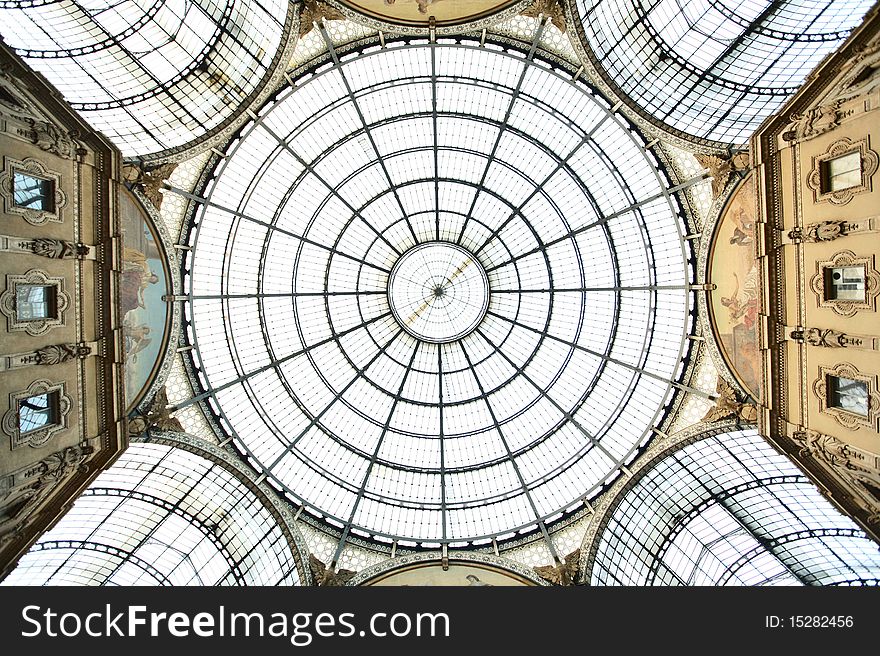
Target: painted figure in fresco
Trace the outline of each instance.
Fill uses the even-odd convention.
[[[146,256],[138,250],[126,247],[123,256],[123,270],[120,276],[120,299],[123,315],[133,309],[145,307],[144,292],[148,284],[156,284],[159,280],[158,276],[150,270]]]
[[[732,325],[741,324],[751,330],[754,326],[757,318],[758,310],[757,279],[757,268],[753,266],[746,277],[741,290],[739,278],[735,272],[732,274],[736,282],[736,286],[732,295],[728,297],[722,296],[721,303],[728,309]]]
[[[150,337],[151,329],[148,325],[144,324],[137,326],[131,326],[123,323],[123,332],[125,339],[125,345],[126,355],[130,362],[132,363],[137,361],[137,354],[145,349],[152,342],[152,338]]]
[[[739,207],[733,214],[734,228],[733,235],[729,240],[731,244],[746,246],[753,243],[754,227],[754,222],[751,218],[747,216],[743,208]]]
[[[440,0],[415,0],[418,7],[419,13],[424,14],[428,14],[428,6]],[[396,0],[384,0],[384,4],[389,5],[395,4]]]

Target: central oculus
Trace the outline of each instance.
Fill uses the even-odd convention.
[[[392,269],[387,290],[390,307],[395,320],[411,335],[421,340],[434,343],[454,342],[472,332],[483,319],[487,311],[489,299],[489,285],[485,269],[470,252],[450,242],[434,241],[418,245],[404,252]]]

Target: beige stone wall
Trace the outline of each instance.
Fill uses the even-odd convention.
[[[880,534],[880,317],[877,300],[880,293],[880,177],[880,17],[876,8],[838,54],[823,63],[794,99],[752,139],[753,161],[760,175],[758,260],[761,273],[761,340],[764,385],[760,416],[762,432],[801,463],[840,507],[854,516],[877,539]],[[830,301],[824,285],[825,267],[851,264],[867,267],[865,298],[850,304]],[[864,381],[869,391],[867,417],[833,407],[828,388],[829,375]],[[861,164],[861,183],[830,194],[822,176],[823,162],[844,153],[858,151]]]
[[[6,48],[0,48],[0,313],[0,519],[0,579],[10,570],[19,556],[59,517],[83,488],[122,451],[125,445],[119,320],[114,297],[119,258],[114,238],[118,233],[115,216],[115,197],[118,187],[119,154],[107,141],[87,127],[42,79],[34,75]],[[55,318],[44,323],[20,321],[15,298],[16,284],[51,284],[60,291]],[[54,182],[55,206],[52,212],[28,212],[14,204],[12,171],[17,169]],[[19,399],[48,390],[59,398],[57,421],[45,430],[21,434],[18,421]]]

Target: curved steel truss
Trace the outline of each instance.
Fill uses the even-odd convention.
[[[880,549],[848,518],[835,509],[789,460],[775,452],[755,430],[715,431],[660,457],[626,488],[608,514],[587,568],[591,585],[874,585],[880,581]]]
[[[720,0],[576,0],[577,11],[594,63],[640,112],[683,133],[723,143],[744,143],[766,117],[777,111],[825,56],[838,48],[872,5],[873,0],[747,0],[739,3]]]
[[[201,401],[256,469],[310,513],[343,530],[339,551],[349,534],[423,546],[462,545],[538,530],[601,490],[646,443],[679,383],[691,328],[691,258],[675,190],[641,136],[595,90],[535,58],[541,25],[529,52],[506,50],[488,43],[411,41],[340,56],[324,33],[332,61],[278,93],[229,145],[204,192],[190,197],[196,205],[186,268],[188,330],[200,394],[186,404]],[[476,258],[488,281],[489,305],[476,328],[450,341],[418,339],[389,308],[388,276],[406,250],[432,241],[452,244]]]

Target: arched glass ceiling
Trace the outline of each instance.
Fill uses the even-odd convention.
[[[877,585],[880,581],[880,549],[848,518],[835,509],[797,467],[770,447],[753,429],[714,433],[662,458],[647,470],[621,497],[601,533],[589,577],[590,585]]]
[[[77,499],[70,511],[25,554],[3,585],[300,585],[302,558],[286,538],[276,513],[229,469],[192,451],[161,444],[135,443]]]
[[[589,87],[521,52],[465,44],[412,42],[339,57],[280,93],[228,148],[198,206],[186,281],[191,302],[186,304],[202,396],[249,461],[311,512],[355,534],[428,543],[455,543],[534,530],[598,491],[647,442],[681,372],[689,321],[689,270],[677,200],[644,140]],[[404,259],[400,284],[388,291],[391,270]],[[488,295],[486,313],[464,311]],[[433,296],[439,285],[453,298]]]
[[[873,0],[576,0],[588,44],[609,80],[650,116],[690,135],[727,143],[744,143],[768,115],[776,111],[800,86],[809,72],[828,54],[836,50],[873,4]]]
[[[292,6],[285,0],[129,0],[59,0],[24,2],[0,1],[0,30],[7,44],[59,89],[63,96],[94,128],[104,133],[127,155],[144,155],[183,145],[208,132],[230,117],[270,75],[274,59],[287,38],[285,24]]]

